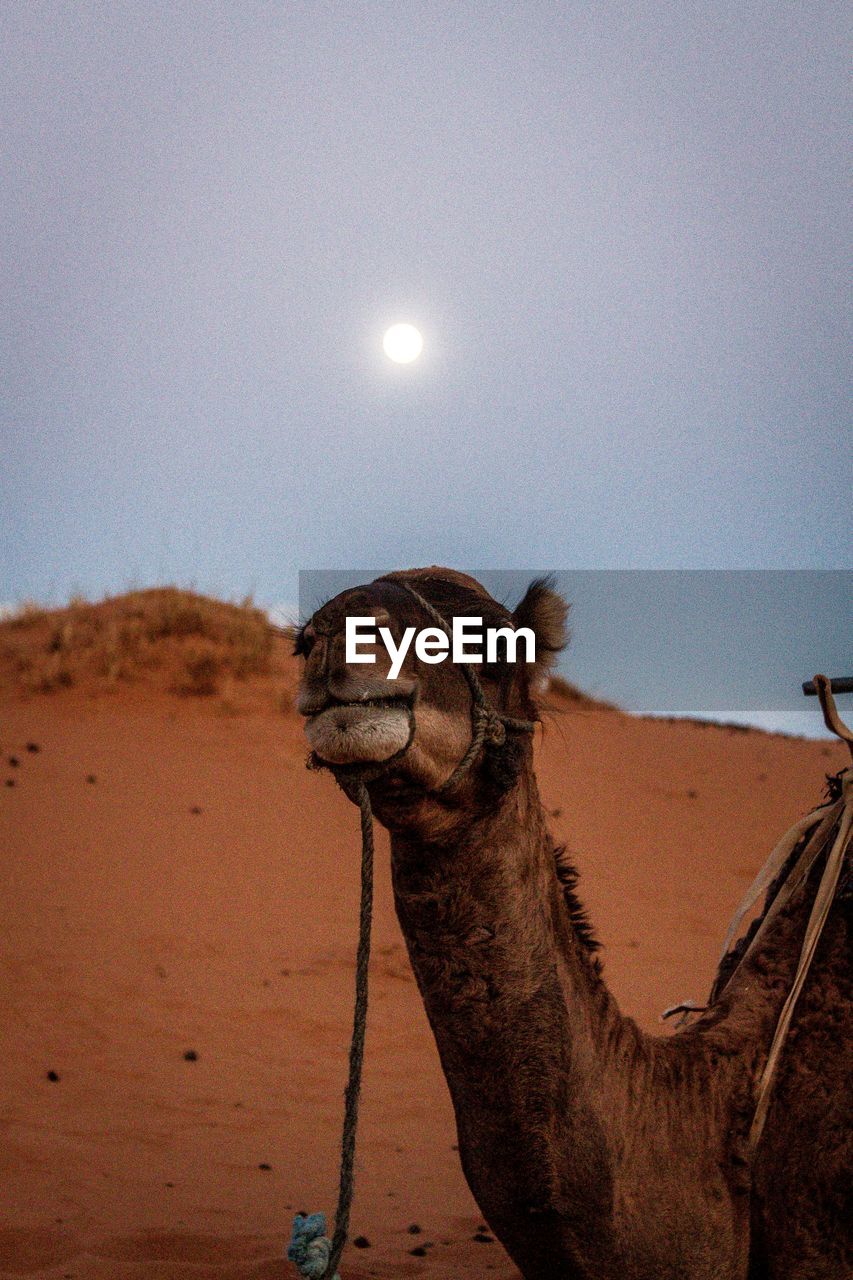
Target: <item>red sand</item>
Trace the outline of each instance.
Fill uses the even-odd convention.
[[[0,1212],[0,1273],[4,1276],[252,1280],[292,1274],[281,1260],[294,1210],[334,1210],[339,1132],[351,1012],[359,853],[357,816],[328,777],[307,773],[299,718],[269,710],[228,716],[217,701],[180,699],[154,690],[91,696],[72,690],[43,695],[4,694],[0,700],[0,785],[0,837],[3,849],[3,1194]],[[581,892],[605,946],[605,972],[624,1009],[656,1032],[661,1008],[682,998],[705,996],[727,921],[746,885],[784,829],[822,797],[824,775],[845,765],[843,747],[683,723],[655,722],[567,703],[538,750],[541,788],[557,834],[568,842],[582,871]],[[449,1099],[393,912],[384,832],[379,840],[371,1000],[352,1230],[371,1244],[345,1253],[342,1277],[509,1278],[518,1275],[497,1243],[473,1239],[482,1220],[459,1171]]]

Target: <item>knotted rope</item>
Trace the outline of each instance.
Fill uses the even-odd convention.
[[[291,1242],[287,1252],[288,1259],[295,1263],[301,1275],[309,1280],[320,1280],[328,1274],[332,1244],[326,1233],[326,1220],[323,1212],[307,1215],[297,1214],[294,1220]],[[335,1271],[333,1280],[340,1280]]]
[[[347,798],[359,806],[362,844],[361,885],[353,1026],[342,1132],[338,1199],[333,1237],[327,1237],[325,1214],[295,1215],[287,1256],[306,1280],[340,1280],[336,1270],[347,1240],[354,1187],[354,1161],[368,1003],[368,981],[372,918],[374,845],[372,808],[366,784],[383,776],[407,753],[415,735],[414,710],[409,705],[409,737],[403,748],[383,763],[354,770],[352,766],[338,767],[311,754],[308,767],[330,769]],[[477,675],[467,663],[461,666],[471,693],[472,738],[464,755],[449,777],[432,791],[434,795],[448,792],[468,772],[485,744],[502,745],[507,731],[534,732],[536,723],[502,715],[489,706]],[[407,592],[447,636],[452,636],[451,627],[433,605],[409,585],[396,579],[382,578]]]

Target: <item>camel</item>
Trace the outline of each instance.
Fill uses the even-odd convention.
[[[327,602],[298,633],[296,650],[304,659],[298,702],[315,759],[337,773],[365,777],[375,815],[390,831],[394,903],[454,1105],[462,1169],[486,1220],[526,1280],[834,1280],[851,1273],[850,1130],[846,1099],[853,1063],[848,1021],[850,986],[845,917],[849,914],[849,880],[834,902],[785,1045],[762,1138],[754,1155],[747,1140],[755,1103],[755,1083],[794,974],[819,866],[782,909],[744,960],[718,975],[715,1000],[704,1014],[672,1036],[649,1036],[621,1013],[605,982],[594,934],[577,894],[577,871],[549,833],[533,770],[532,737],[514,726],[539,717],[539,696],[556,656],[566,643],[567,605],[546,580],[535,581],[511,614],[474,579],[447,568],[396,572]],[[398,635],[404,627],[431,625],[410,587],[442,615],[479,615],[487,626],[531,627],[537,639],[535,664],[496,662],[477,669],[488,704],[510,720],[505,735],[488,736],[461,777],[457,768],[472,745],[471,691],[458,664],[420,662],[411,650],[396,680],[386,679],[388,657],[377,647],[375,665],[347,665],[343,638],[345,614],[371,615]]]

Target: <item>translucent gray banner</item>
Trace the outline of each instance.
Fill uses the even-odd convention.
[[[801,685],[818,671],[833,677],[853,675],[853,571],[760,571],[571,571],[555,571],[556,588],[570,603],[571,643],[559,662],[559,673],[588,693],[637,713],[698,715],[714,719],[730,719],[822,737],[822,719],[815,699],[804,698]],[[306,620],[320,604],[348,588],[372,581],[388,569],[304,570],[299,575],[299,615]],[[467,570],[506,606],[513,609],[531,580],[549,570]],[[844,716],[847,698],[842,695],[839,705]]]

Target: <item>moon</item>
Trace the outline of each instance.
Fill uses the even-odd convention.
[[[423,337],[416,327],[408,323],[399,323],[390,327],[385,333],[383,339],[383,348],[385,353],[392,361],[402,364],[408,364],[415,360],[421,353],[423,346]]]

